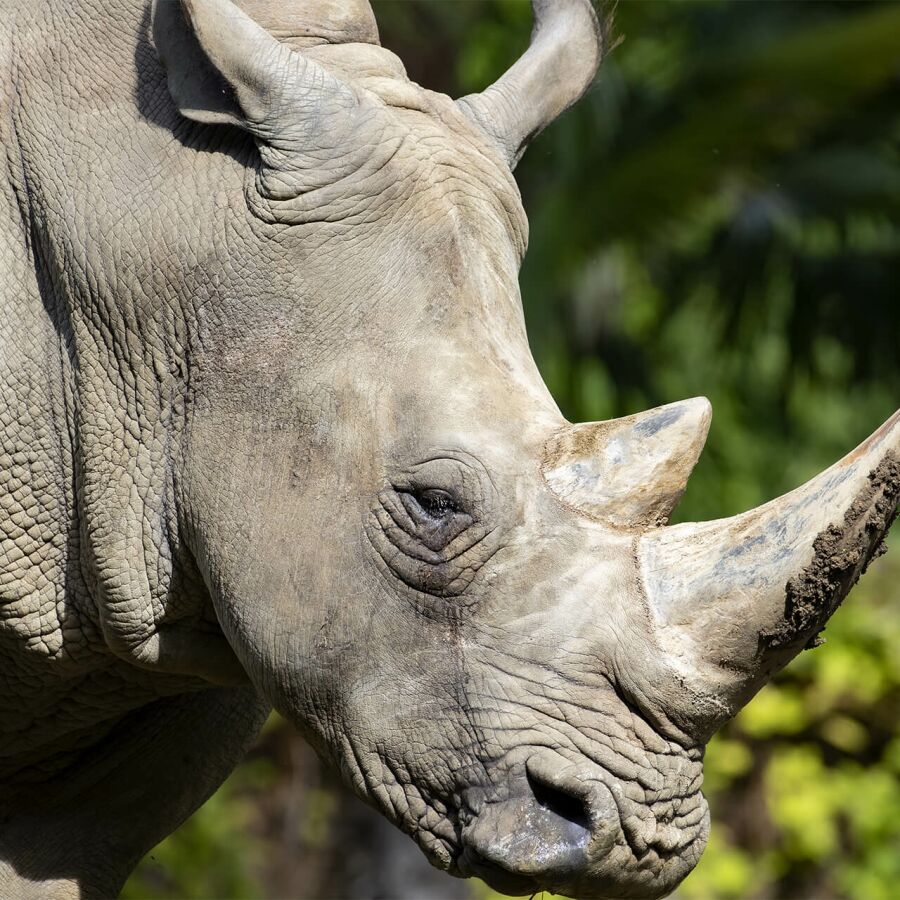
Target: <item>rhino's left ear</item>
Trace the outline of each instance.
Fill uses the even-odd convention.
[[[183,116],[205,124],[233,124],[252,134],[258,142],[283,152],[333,149],[359,126],[360,99],[355,91],[316,63],[279,41],[229,0],[154,0],[152,25],[154,42],[167,72],[169,90]]]
[[[482,92],[461,98],[458,103],[464,113],[478,125],[504,154],[511,168],[515,166],[530,141],[583,94],[593,79],[601,60],[604,48],[604,29],[595,12],[593,0],[532,0],[534,24],[530,46],[520,59],[495,83]]]

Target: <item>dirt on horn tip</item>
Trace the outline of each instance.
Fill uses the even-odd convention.
[[[867,483],[848,508],[840,525],[833,524],[819,534],[813,543],[814,559],[801,573],[788,581],[785,591],[785,609],[783,621],[774,629],[760,634],[760,650],[780,649],[802,642],[805,647],[814,647],[824,642],[819,636],[826,623],[872,560],[887,551],[883,539],[897,513],[900,499],[900,457],[889,451],[869,474]]]

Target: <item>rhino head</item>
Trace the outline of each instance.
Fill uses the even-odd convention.
[[[584,91],[600,62],[601,32],[589,0],[534,0],[535,27],[530,48],[492,88],[456,102],[410,83],[398,58],[381,47],[366,0],[234,4],[226,0],[159,0],[153,32],[176,106],[207,139],[201,153],[223,155],[218,245],[187,274],[195,315],[184,335],[188,395],[177,500],[184,535],[242,671],[343,773],[359,794],[415,839],[434,864],[456,875],[477,875],[508,893],[558,892],[583,897],[656,897],[671,891],[696,864],[708,834],[708,809],[701,793],[703,746],[775,672],[811,643],[878,548],[897,507],[900,484],[900,419],[896,416],[844,460],[795,492],[731,520],[666,526],[707,437],[711,411],[706,399],[688,400],[615,421],[573,425],[563,419],[537,372],[527,345],[517,280],[528,229],[511,170],[530,139]]]

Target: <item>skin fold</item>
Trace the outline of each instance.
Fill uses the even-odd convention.
[[[612,423],[571,426],[548,394],[529,352],[517,282],[528,226],[511,170],[529,140],[586,89],[600,60],[600,27],[587,0],[536,1],[532,47],[486,92],[456,101],[409,82],[399,58],[379,46],[369,3],[196,0],[0,0],[0,375],[0,896],[114,896],[138,859],[204,802],[239,761],[272,706],[292,721],[355,790],[416,841],[434,865],[520,895],[546,890],[582,897],[659,897],[673,890],[698,861],[710,827],[701,788],[703,748],[710,735],[815,635],[875,552],[897,509],[900,432],[896,417],[822,480],[737,521],[665,528],[710,427],[708,403],[690,400]],[[768,569],[751,553],[715,568],[732,548],[758,547],[774,534],[791,536]]]

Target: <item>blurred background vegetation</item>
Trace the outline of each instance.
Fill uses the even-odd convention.
[[[614,417],[700,393],[709,396],[716,411],[708,447],[678,514],[683,520],[731,515],[794,487],[851,449],[900,405],[900,3],[743,1],[621,2],[615,12],[617,45],[585,99],[534,143],[517,172],[531,224],[531,244],[521,280],[534,355],[563,412],[573,421]],[[805,653],[710,744],[705,787],[713,812],[713,834],[703,860],[677,893],[679,898],[780,898],[892,900],[900,887],[900,553],[878,561],[826,631],[827,646]],[[273,718],[250,758],[207,805],[148,857],[125,888],[125,898],[351,897],[486,898],[485,886],[453,880],[430,869],[410,842],[337,787],[287,725]],[[480,89],[500,74],[528,42],[531,9],[524,0],[374,0],[384,43],[402,56],[413,79],[456,95]]]

